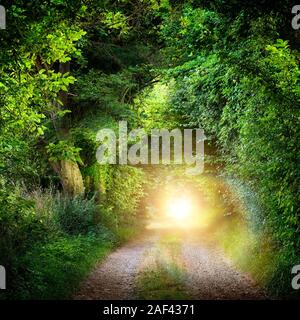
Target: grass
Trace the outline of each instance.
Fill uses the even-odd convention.
[[[82,280],[89,274],[94,266],[100,262],[120,244],[130,239],[135,235],[135,231],[128,227],[124,228],[120,227],[117,234],[112,231],[105,228],[95,235],[94,233],[83,235],[68,235],[64,233],[49,239],[49,242],[37,244],[27,252],[25,256],[19,258],[19,260],[16,272],[18,279],[13,280],[14,286],[5,291],[5,295],[0,295],[0,299],[20,299],[24,300],[35,299],[41,300],[66,299],[70,299],[78,289]],[[8,279],[9,284],[13,282]]]
[[[141,234],[142,229],[142,225],[137,225],[139,224],[134,225],[134,224],[130,226],[121,226],[117,228],[112,228],[112,230],[116,236],[118,240],[119,243],[124,243],[132,239],[139,237]]]
[[[20,227],[15,228],[11,238],[1,246],[11,248],[9,258],[3,265],[6,265],[8,289],[0,292],[0,300],[25,299],[70,299],[78,288],[81,282],[96,264],[105,258],[116,246],[132,236],[134,227],[128,228],[119,227],[120,235],[97,221],[98,207],[94,199],[72,198],[65,198],[50,191],[37,190],[34,192],[26,195],[27,202],[15,199],[10,208],[23,207],[29,203],[27,211],[22,210],[17,214],[10,215],[9,225],[15,225]],[[21,217],[24,222],[21,226],[14,217]],[[29,209],[33,217],[26,215]],[[18,246],[26,240],[26,246]],[[25,223],[26,227],[21,228]],[[17,241],[14,239],[22,239]]]
[[[239,203],[241,204],[240,208],[236,208],[236,218],[227,222],[223,221],[222,227],[216,232],[216,236],[225,252],[237,266],[242,271],[247,273],[265,290],[269,297],[276,298],[295,298],[299,299],[300,295],[299,291],[293,289],[291,285],[292,278],[291,271],[293,266],[299,263],[299,258],[293,249],[274,242],[272,233],[264,227],[263,213],[257,202],[257,195],[252,192],[248,191],[246,187],[235,181],[230,181],[234,187],[235,193]]]
[[[23,266],[26,271],[20,278],[17,290],[14,291],[14,299],[65,299],[70,298],[78,287],[80,283],[96,263],[100,261],[110,253],[113,248],[113,243],[95,236],[74,236],[62,237],[45,244],[36,246],[21,259],[20,268]]]
[[[223,235],[221,242],[224,248],[226,253],[243,272],[247,272],[267,293],[271,297],[277,299],[286,298],[299,299],[300,295],[299,291],[293,289],[291,285],[292,278],[291,271],[293,266],[299,261],[292,250],[288,250],[288,248],[276,249],[269,238],[265,236],[258,238],[257,235],[253,236],[237,230],[233,228],[232,230]]]
[[[148,300],[182,300],[190,298],[185,287],[185,273],[180,258],[180,244],[179,240],[173,237],[165,237],[160,242],[157,247],[148,253],[144,262],[145,266],[141,271],[138,277],[136,290],[139,299]]]

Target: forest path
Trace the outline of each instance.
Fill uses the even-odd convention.
[[[204,239],[197,240],[189,239],[182,244],[182,259],[184,263],[186,275],[186,285],[192,298],[202,300],[212,299],[213,300],[225,299],[234,300],[255,300],[266,299],[267,297],[263,291],[257,286],[250,276],[239,271],[233,264],[224,254],[221,249]]]
[[[238,271],[233,265],[225,256],[222,251],[209,241],[204,238],[195,238],[186,236],[180,240],[180,249],[175,260],[180,261],[180,266],[181,270],[184,275],[184,286],[188,295],[192,299],[263,299],[267,298],[260,288],[253,282],[249,276]],[[168,271],[170,268],[162,250],[156,250],[162,236],[156,233],[154,233],[127,244],[119,248],[109,256],[93,270],[86,280],[82,284],[74,298],[77,300],[107,300],[111,299],[122,300],[137,299],[137,279],[143,274],[147,276],[151,270],[155,269],[158,265],[162,265]],[[149,257],[154,249],[156,253],[156,258]],[[161,290],[168,291],[166,287]],[[146,288],[146,292],[152,289]]]
[[[98,265],[96,267],[82,284],[81,288],[74,298],[76,300],[125,300],[134,299],[135,280],[137,275],[139,266],[142,261],[144,253],[154,244],[156,239],[155,236],[151,235],[128,243],[119,248],[108,256],[105,260]]]

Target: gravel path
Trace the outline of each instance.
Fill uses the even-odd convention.
[[[138,268],[142,260],[144,252],[150,247],[155,240],[151,237],[147,239],[138,240],[121,247],[107,257],[104,262],[100,263],[83,283],[79,291],[74,298],[76,300],[127,300],[134,299],[134,286],[135,278],[138,272]]]
[[[185,265],[187,278],[186,284],[189,289],[191,296],[195,299],[204,300],[211,299],[215,300],[222,299],[229,299],[234,300],[238,299],[253,300],[264,299],[268,298],[264,294],[247,275],[240,273],[224,255],[221,250],[204,242],[186,241],[182,247],[182,256]]]
[[[205,241],[187,240],[183,242],[181,255],[186,275],[186,285],[189,293],[193,299],[265,299],[266,297],[262,292],[248,276],[237,271],[235,267],[224,257],[223,253],[214,246],[210,245]],[[154,246],[158,238],[155,236],[149,236],[141,240],[130,243],[118,249],[106,258],[106,260],[97,266],[87,279],[83,282],[79,292],[75,295],[74,299],[79,300],[106,300],[110,299],[121,300],[127,300],[136,298],[134,293],[136,277],[143,262],[146,257],[145,253]]]

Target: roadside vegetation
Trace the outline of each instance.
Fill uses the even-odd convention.
[[[154,177],[157,171],[150,167],[135,166],[98,165],[96,158],[98,143],[95,136],[100,129],[107,128],[117,131],[119,120],[128,122],[129,130],[143,126],[148,132],[153,128],[203,128],[206,136],[205,171],[201,177],[179,177],[179,181],[187,179],[201,190],[203,197],[215,205],[213,229],[225,250],[242,269],[248,272],[275,297],[299,297],[299,292],[291,289],[291,267],[300,263],[299,161],[300,149],[299,103],[300,97],[299,37],[291,27],[291,8],[294,4],[289,1],[235,1],[231,0],[201,1],[136,0],[112,1],[53,0],[47,1],[4,0],[0,3],[6,8],[7,29],[0,31],[1,50],[0,55],[0,264],[6,267],[8,288],[0,293],[0,299],[69,298],[85,275],[117,245],[135,236],[144,226],[146,208],[160,192],[161,186],[170,180],[168,174]],[[181,276],[172,255],[175,245],[169,253],[163,244],[159,250],[166,250],[167,262],[157,261],[157,269],[141,278],[140,295],[148,298],[146,288],[154,288],[155,297],[186,297],[181,288]]]

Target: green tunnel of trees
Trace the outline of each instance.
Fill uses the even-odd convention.
[[[206,148],[210,152],[206,158],[204,175],[224,176],[239,188],[242,199],[249,195],[256,204],[238,219],[252,222],[259,221],[253,240],[243,252],[243,268],[248,271],[272,294],[279,296],[293,296],[299,293],[290,287],[291,268],[300,262],[299,164],[300,120],[299,107],[300,97],[299,32],[291,27],[293,2],[289,1],[248,1],[218,0],[214,1],[130,0],[69,0],[5,1],[1,2],[6,11],[6,28],[0,31],[0,262],[7,270],[9,289],[0,293],[0,298],[64,298],[69,296],[94,263],[117,244],[133,236],[142,226],[146,198],[158,185],[151,169],[138,166],[98,165],[95,155],[97,149],[96,132],[103,127],[117,130],[118,121],[126,120],[131,128],[203,128],[207,137]]]

